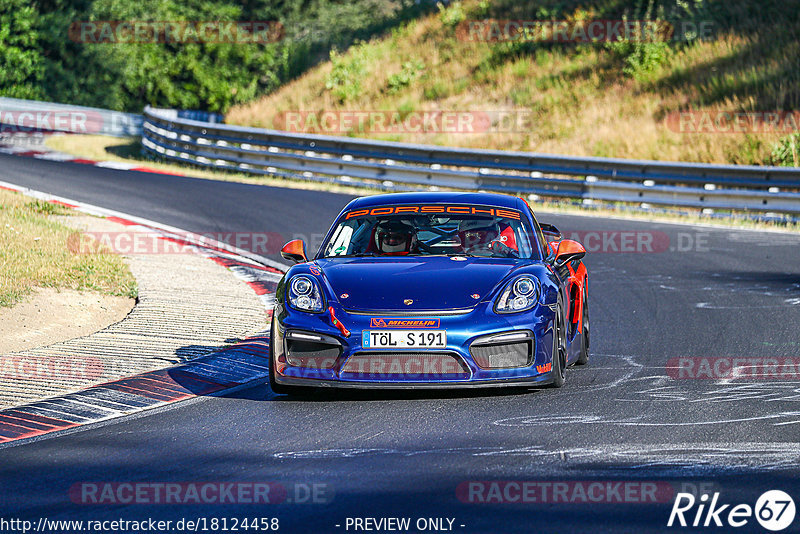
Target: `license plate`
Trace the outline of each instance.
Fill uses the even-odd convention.
[[[410,348],[424,349],[443,348],[447,347],[446,330],[366,330],[362,332],[362,344],[363,348],[375,349]]]

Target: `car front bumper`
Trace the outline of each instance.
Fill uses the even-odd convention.
[[[351,333],[347,337],[333,323],[328,314],[311,314],[296,311],[279,303],[275,310],[272,332],[272,363],[275,367],[274,380],[280,385],[324,387],[411,389],[442,388],[509,387],[548,384],[551,380],[552,326],[554,313],[548,306],[539,306],[528,312],[500,315],[493,312],[489,304],[455,314],[434,312],[424,315],[389,315],[378,312],[368,314],[351,312],[338,308],[334,309],[336,319]],[[446,347],[438,349],[370,349],[362,346],[362,331],[377,329],[372,320],[382,319],[430,320],[447,333]],[[512,352],[517,358],[514,364],[501,358]],[[527,346],[527,353],[521,366],[523,344]],[[501,360],[488,360],[496,352]],[[499,364],[513,367],[487,368]]]

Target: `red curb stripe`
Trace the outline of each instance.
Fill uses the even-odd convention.
[[[112,222],[114,222],[128,226],[133,226],[139,224],[132,221],[118,217],[114,216],[109,216],[105,219]]]
[[[139,396],[153,396],[162,397],[166,400],[183,396],[187,394],[192,394],[191,390],[183,387],[178,384],[165,380],[161,381],[146,377],[132,379],[129,383],[122,385],[131,388],[140,390]]]
[[[0,421],[0,431],[9,430],[13,431],[22,432],[22,433],[37,430],[41,430],[41,428],[34,428],[26,426],[20,424],[16,424],[6,421]]]
[[[19,423],[4,423],[0,422],[0,443],[2,443],[24,439],[46,434],[54,431],[63,430],[79,426],[78,424],[45,416],[23,412],[14,409],[10,409],[0,414],[5,419],[15,421],[19,421]],[[38,425],[44,428],[30,428]],[[27,423],[29,427],[24,426]]]
[[[78,208],[78,206],[76,205],[71,204],[56,200],[49,200],[48,202],[52,204],[54,204],[70,208]]]
[[[25,412],[12,408],[3,412],[4,416],[12,417],[17,419],[34,422],[54,428],[59,428],[64,426],[74,424],[67,421],[47,416]]]
[[[139,396],[140,397],[160,402],[169,402],[173,400],[171,396],[164,394],[160,394],[125,384],[117,384],[112,383],[104,385],[113,389],[119,391]]]
[[[262,265],[257,265],[249,263],[240,262],[229,258],[220,257],[218,258],[211,258],[222,265],[227,267],[240,266],[250,269],[264,271],[282,275],[285,273],[276,268],[270,266]],[[220,250],[220,252],[226,252],[228,251]]]
[[[51,432],[55,430],[63,430],[77,426],[77,424],[70,424],[69,426],[65,426],[57,429],[51,430],[42,430],[30,431],[26,433],[11,435],[5,434],[7,435],[3,436],[4,433],[0,429],[0,438],[5,438],[4,441],[15,441],[34,437],[46,434]]]
[[[24,428],[31,430],[45,430],[54,428],[54,427],[35,422],[28,420],[24,420],[6,415],[4,414],[0,414],[0,425],[4,425],[7,424]]]
[[[111,386],[118,384],[140,390],[140,391],[164,396],[168,396],[177,393],[184,393],[179,388],[171,387],[167,384],[154,379],[151,377],[142,375],[144,376],[136,376],[123,379],[118,382],[113,382],[106,385],[113,385]]]
[[[33,431],[18,429],[13,429],[9,427],[0,426],[0,438],[5,438],[11,440],[23,439],[26,434]]]
[[[149,173],[183,177],[187,177],[187,174],[181,172],[164,170],[145,166],[138,166],[120,170],[126,170]],[[75,159],[62,160],[66,162],[91,165],[97,165],[100,163],[108,163],[105,161],[97,161],[84,158],[73,158]],[[50,153],[46,151],[42,151],[30,150],[32,151],[18,152],[13,154],[13,155],[25,157],[32,157]]]
[[[169,398],[186,393],[188,391],[173,387],[169,387],[169,384],[144,377],[138,379],[134,379],[126,386],[137,388],[144,392],[146,394],[153,394],[163,396]]]
[[[4,437],[13,440],[22,439],[31,435],[35,435],[44,431],[40,430],[36,430],[19,427],[16,427],[8,425],[0,425],[0,437]]]
[[[129,170],[140,172],[152,173],[157,174],[162,174],[176,176],[185,176],[184,174],[179,172],[162,170],[148,167],[142,167],[134,167]]]
[[[227,261],[226,259],[218,257],[210,257],[211,260],[220,265],[226,268],[230,267],[231,266]]]

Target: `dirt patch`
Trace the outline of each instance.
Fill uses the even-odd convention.
[[[91,334],[122,320],[133,308],[135,300],[130,298],[103,295],[92,292],[80,292],[76,290],[40,288],[35,293],[11,308],[0,308],[0,354],[50,345],[59,342]]]

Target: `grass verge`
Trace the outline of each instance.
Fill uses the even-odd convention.
[[[96,291],[104,294],[134,298],[138,295],[135,279],[121,257],[110,253],[86,254],[75,254],[69,250],[68,241],[75,231],[54,220],[54,215],[71,215],[71,210],[38,200],[33,200],[18,193],[0,190],[0,307],[11,307],[37,287]]]

